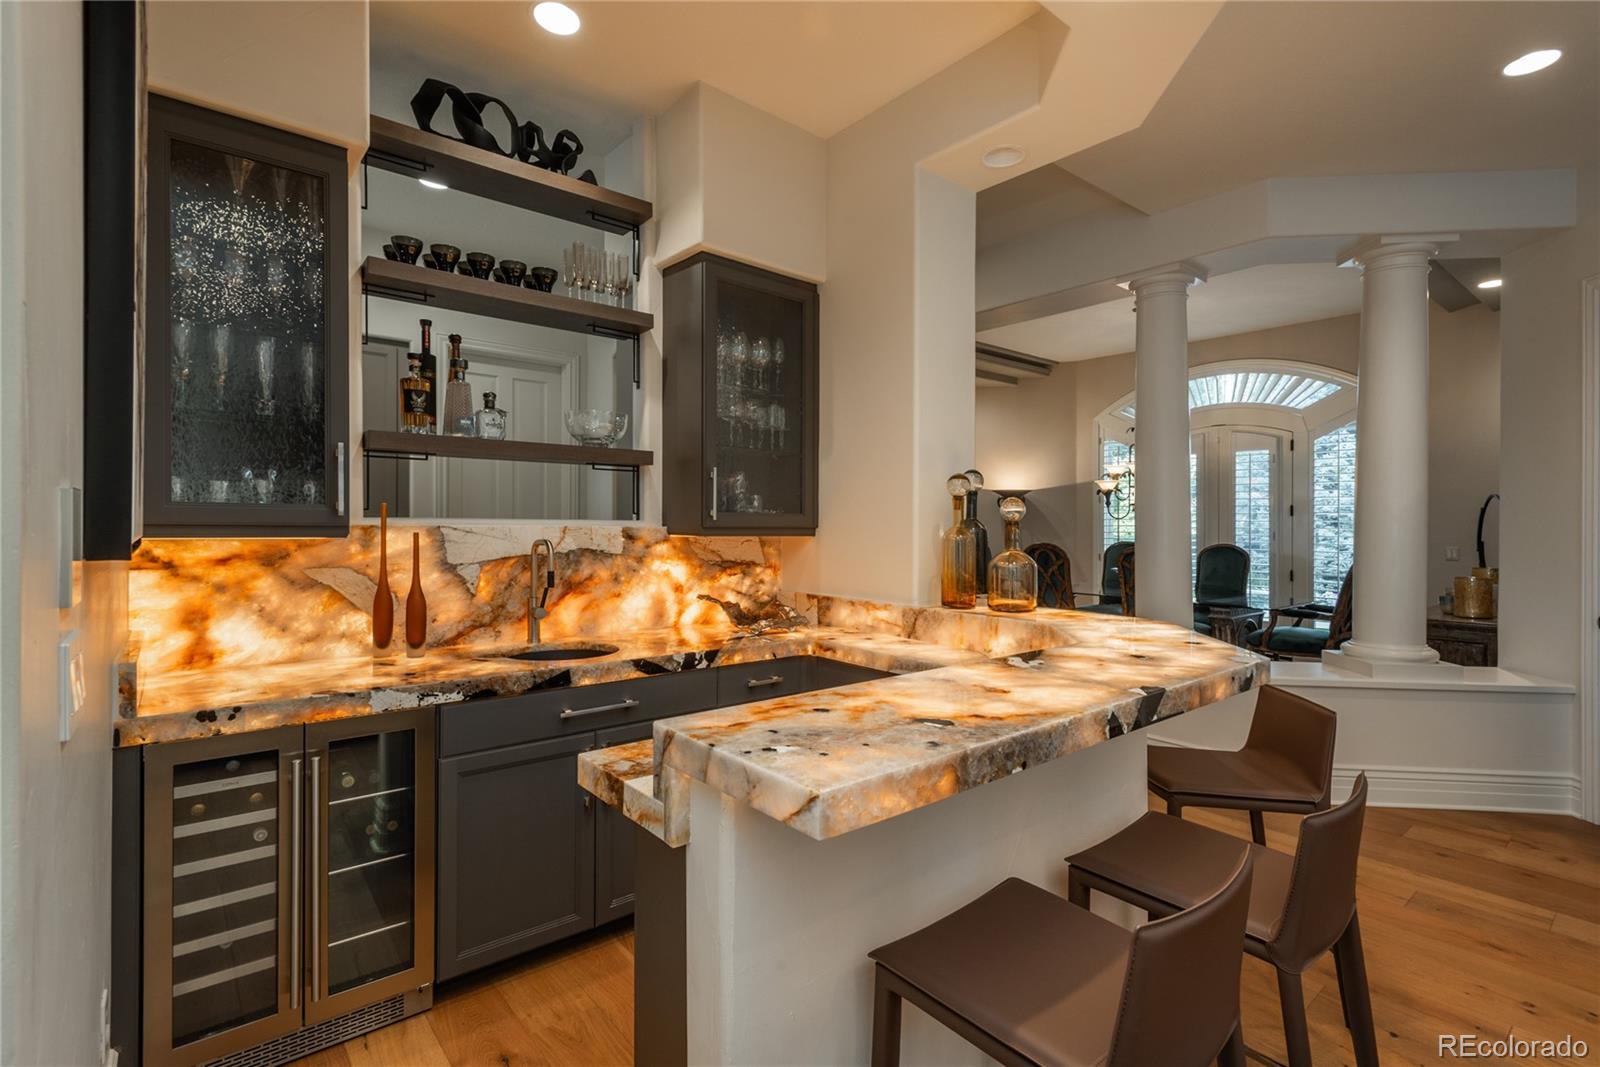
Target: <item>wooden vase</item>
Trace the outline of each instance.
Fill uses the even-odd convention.
[[[408,657],[420,657],[423,653],[427,637],[427,603],[422,587],[420,552],[420,532],[413,532],[413,564],[412,583],[406,602],[406,630],[405,635]]]
[[[380,556],[377,583],[372,610],[372,637],[374,649],[379,652],[387,651],[392,641],[394,618],[394,604],[387,574],[387,502],[380,504]]]

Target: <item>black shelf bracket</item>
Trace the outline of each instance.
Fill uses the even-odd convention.
[[[396,289],[363,281],[362,286],[362,344],[370,342],[369,326],[370,322],[370,297],[374,295],[385,298],[426,305],[430,302],[429,294]]]
[[[425,173],[432,169],[431,165],[425,162],[392,153],[379,149],[369,149],[364,157],[364,161],[372,159],[378,159],[390,164],[420,173]]]
[[[640,229],[638,225],[589,209],[586,214],[598,227],[619,234],[630,234],[632,239],[632,264],[633,274],[636,279],[640,276],[641,266],[641,250]]]
[[[639,335],[635,333],[630,333],[603,326],[595,323],[590,323],[587,328],[594,335],[622,341],[628,341],[632,343],[633,366],[632,380],[636,389],[641,385],[641,348]]]
[[[640,488],[641,474],[639,466],[590,463],[591,470],[621,473],[627,473],[631,475],[631,495],[632,519],[637,522],[640,518]]]

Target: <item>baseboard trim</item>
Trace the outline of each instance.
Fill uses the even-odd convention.
[[[1430,768],[1394,766],[1348,767],[1334,766],[1334,797],[1337,802],[1347,796],[1358,773],[1365,771],[1368,777],[1369,801],[1373,806],[1580,815],[1581,782],[1577,775],[1552,772],[1489,770],[1470,768]],[[1152,742],[1185,748],[1206,748],[1173,739],[1152,737]]]

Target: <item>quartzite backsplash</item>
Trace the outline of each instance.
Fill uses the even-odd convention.
[[[421,526],[430,647],[514,642],[525,639],[529,588],[528,547],[536,537],[550,537],[557,549],[557,585],[541,627],[544,641],[640,630],[726,624],[721,608],[696,598],[701,593],[748,602],[764,602],[779,594],[780,572],[777,544],[752,538],[669,537],[660,527],[523,525],[500,527]],[[378,534],[376,526],[360,526],[346,538],[282,540],[145,540],[132,563],[129,598],[130,630],[139,639],[138,670],[145,676],[174,671],[359,655],[370,652],[370,611],[376,585]],[[411,584],[410,535],[417,526],[392,524],[389,535],[390,583],[400,612]]]

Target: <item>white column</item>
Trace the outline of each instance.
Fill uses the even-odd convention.
[[[1136,297],[1135,550],[1135,584],[1136,614],[1189,627],[1193,621],[1193,585],[1190,536],[1188,368],[1187,349],[1187,294],[1189,286],[1204,278],[1203,272],[1189,264],[1174,264],[1133,278],[1128,285]]]
[[[1439,655],[1426,645],[1428,480],[1428,274],[1437,246],[1431,239],[1401,237],[1366,240],[1342,257],[1360,262],[1363,278],[1358,384],[1353,639],[1344,646],[1342,659],[1369,672],[1380,667],[1435,663]]]

